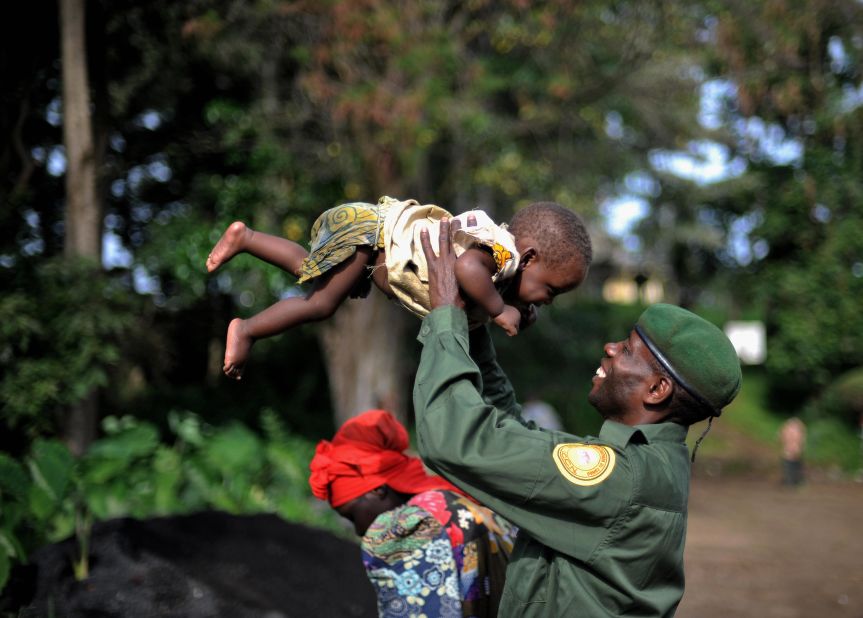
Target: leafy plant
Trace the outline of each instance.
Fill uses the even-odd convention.
[[[74,506],[68,499],[74,486],[74,461],[72,455],[64,445],[56,441],[36,440],[23,464],[0,452],[0,590],[8,579],[11,560],[25,562],[29,552],[48,540],[69,536],[74,525]]]
[[[74,459],[66,447],[58,441],[37,440],[22,463],[0,452],[0,590],[6,583],[12,561],[25,562],[29,553],[43,544],[75,536],[79,548],[72,565],[76,578],[85,579],[89,572],[89,542],[93,521],[126,516],[145,517],[182,513],[211,508],[237,513],[273,512],[289,520],[343,529],[329,508],[318,509],[307,484],[308,465],[314,449],[313,443],[286,431],[275,411],[265,409],[261,416],[262,436],[239,423],[213,428],[191,412],[172,411],[167,415],[171,440],[163,441],[155,425],[129,417],[107,417],[103,423],[104,437],[94,443],[80,459]]]
[[[36,267],[25,265],[0,300],[0,414],[6,428],[21,429],[30,434],[54,430],[57,418],[44,412],[77,403],[95,387],[107,384],[109,368],[117,364],[120,354],[120,341],[133,321],[130,297],[127,290],[107,277],[94,276],[93,264],[59,259],[44,261]]]

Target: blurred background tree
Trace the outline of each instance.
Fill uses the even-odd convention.
[[[706,24],[712,44],[706,67],[716,79],[726,80],[718,119],[729,136],[732,151],[747,162],[747,189],[736,207],[729,205],[747,231],[738,270],[742,298],[766,320],[770,345],[766,369],[777,408],[794,409],[845,371],[863,365],[863,317],[858,309],[863,295],[863,114],[861,107],[861,54],[863,50],[863,8],[859,4],[829,1],[806,2],[775,1],[760,3],[733,2],[715,6]]]
[[[169,419],[191,412],[252,452],[247,434],[228,423],[241,422],[259,435],[323,438],[345,417],[381,404],[406,417],[418,348],[412,341],[417,322],[373,292],[369,300],[347,302],[334,321],[258,342],[242,383],[221,376],[225,328],[231,317],[257,311],[284,295],[304,293],[287,274],[241,255],[211,277],[203,269],[208,250],[233,219],[305,244],[312,222],[323,209],[347,201],[374,201],[383,194],[441,204],[455,213],[479,206],[502,222],[533,199],[554,199],[584,216],[594,239],[596,259],[584,288],[548,308],[535,328],[510,341],[497,336],[502,360],[520,393],[541,395],[558,408],[569,431],[594,431],[598,421],[584,401],[604,341],[624,334],[644,303],[660,298],[695,308],[720,324],[728,318],[762,319],[768,327],[768,362],[747,374],[767,381],[766,408],[781,415],[802,411],[836,420],[838,431],[851,435],[848,388],[830,383],[862,364],[863,220],[861,176],[863,7],[834,1],[687,2],[474,0],[459,2],[216,0],[70,3],[85,19],[84,50],[63,61],[60,42],[68,20],[54,0],[33,0],[0,8],[0,290],[0,448],[15,458],[27,457],[36,439],[63,436],[76,450],[74,412],[87,407],[98,417],[133,417],[148,436],[177,434]],[[89,99],[91,154],[83,158],[96,174],[94,197],[75,189],[83,179],[71,140],[72,88]],[[73,249],[80,199],[98,211],[98,249]],[[628,302],[609,305],[603,298],[617,281],[638,287]],[[267,434],[261,410],[275,410],[284,428]],[[88,80],[68,77],[74,60],[85,61]],[[178,458],[159,455],[166,471]]]

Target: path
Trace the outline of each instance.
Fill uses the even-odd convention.
[[[720,479],[714,480],[694,478],[692,486],[686,554],[687,589],[676,617],[685,618],[863,618],[863,484],[814,482],[795,490],[781,487],[775,479],[755,480]]]

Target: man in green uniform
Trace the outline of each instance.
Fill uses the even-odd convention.
[[[423,321],[419,337],[423,350],[414,390],[419,452],[428,466],[520,528],[500,608],[500,616],[673,616],[684,590],[683,558],[690,473],[690,464],[685,439],[690,424],[719,415],[740,389],[740,364],[731,343],[718,328],[686,310],[669,305],[654,305],[645,311],[626,340],[606,345],[588,399],[605,420],[598,437],[580,437],[562,432],[544,430],[522,419],[511,385],[499,366],[487,331],[482,328],[469,332],[452,267],[449,222],[442,222],[438,258],[426,238],[422,238],[428,258],[432,311]]]

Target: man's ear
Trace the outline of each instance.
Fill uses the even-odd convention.
[[[673,394],[674,390],[674,385],[672,381],[669,377],[659,374],[655,374],[650,382],[648,390],[644,397],[644,403],[650,406],[656,406],[668,402]]]
[[[532,245],[521,251],[521,255],[518,268],[519,271],[523,270],[533,263],[534,263],[538,256],[538,252]]]

